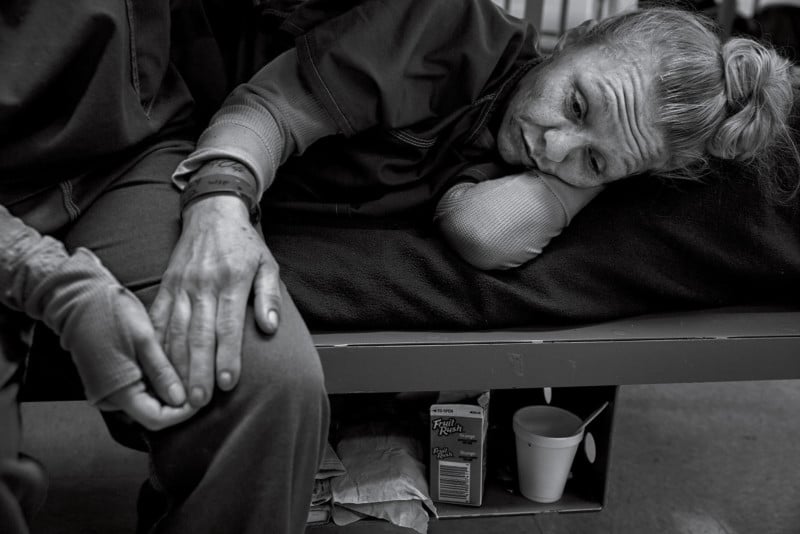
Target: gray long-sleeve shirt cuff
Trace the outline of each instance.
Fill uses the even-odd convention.
[[[204,164],[215,159],[228,159],[238,161],[247,167],[256,179],[259,199],[272,182],[279,166],[295,153],[300,154],[313,142],[323,137],[337,133],[336,125],[302,80],[299,70],[296,51],[292,49],[282,54],[266,65],[249,81],[234,90],[200,137],[195,151],[179,165],[173,175],[173,180],[179,188],[183,188],[191,175]]]

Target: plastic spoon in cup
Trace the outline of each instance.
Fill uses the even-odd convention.
[[[609,405],[609,401],[605,401],[603,404],[587,417],[576,430],[575,433],[576,434],[582,433],[586,427],[590,423]]]

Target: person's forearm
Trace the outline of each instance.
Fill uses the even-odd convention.
[[[314,141],[337,132],[335,124],[301,80],[298,70],[296,53],[291,49],[266,65],[247,83],[240,86],[230,95],[200,138],[196,150],[178,166],[172,178],[177,186],[183,188],[194,173],[212,161],[229,160],[242,164],[256,181],[259,198],[272,182],[278,167],[292,154],[301,153]]]
[[[14,310],[24,311],[34,319],[41,319],[41,313],[35,305],[31,306],[29,302],[30,295],[38,282],[56,270],[69,256],[60,241],[42,235],[9,212],[5,207],[0,206],[0,289],[0,303]]]
[[[583,189],[574,187],[554,177],[534,172],[528,172],[478,183],[463,183],[453,186],[442,198],[437,206],[434,219],[440,231],[452,248],[469,263],[483,270],[514,268],[538,256],[554,237],[560,234],[582,208],[601,191],[602,187]]]
[[[132,348],[117,345],[112,330],[118,327],[114,310],[110,308],[110,294],[124,290],[90,250],[79,249],[70,255],[60,242],[48,236],[43,236],[0,205],[0,303],[44,323],[60,336],[62,346],[71,351],[84,385],[89,402],[96,402],[113,392],[140,379],[141,372],[134,360]],[[82,349],[89,338],[105,338],[106,342],[94,342],[94,347],[103,347],[103,352],[98,354]]]

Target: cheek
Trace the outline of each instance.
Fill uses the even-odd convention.
[[[505,119],[498,132],[497,139],[497,149],[502,159],[508,163],[515,163],[515,157],[508,123]]]
[[[600,185],[599,183],[595,183],[596,181],[586,176],[586,174],[579,169],[574,160],[570,159],[570,160],[556,164],[553,169],[549,169],[552,173],[563,181],[575,187],[590,187]]]

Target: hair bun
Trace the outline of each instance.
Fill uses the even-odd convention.
[[[749,159],[763,149],[772,136],[773,128],[784,123],[789,113],[793,97],[789,62],[774,51],[753,40],[745,38],[732,38],[724,44],[721,51],[724,76],[725,99],[727,104],[727,114],[710,140],[707,149],[712,155],[725,159]]]

